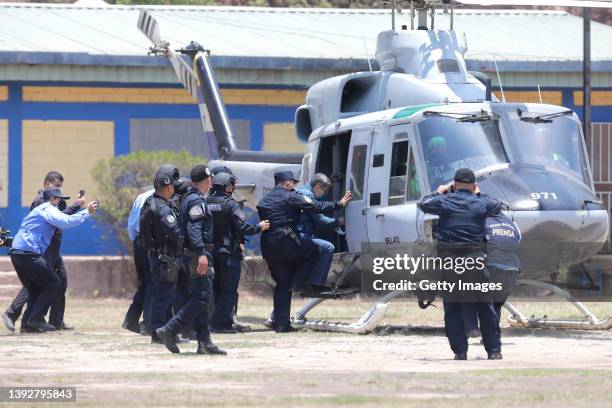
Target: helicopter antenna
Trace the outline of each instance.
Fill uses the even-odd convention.
[[[502,84],[498,68],[495,56],[494,55],[494,60],[495,68],[502,97],[502,102],[505,103],[506,101],[505,95],[504,93]]]
[[[369,67],[370,72],[374,72],[373,71],[369,55],[368,53],[367,44],[365,36],[363,37],[363,41],[365,53]]]
[[[543,104],[541,90],[540,91],[540,86],[538,83],[538,92],[539,96],[540,104]]]

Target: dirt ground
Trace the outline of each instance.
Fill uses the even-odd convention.
[[[2,326],[0,330],[0,386],[77,386],[77,406],[361,406],[365,407],[398,406],[473,406],[479,404],[494,407],[602,407],[611,405],[612,377],[612,332],[586,332],[503,328],[503,361],[488,361],[479,340],[470,341],[469,361],[454,361],[443,332],[440,307],[422,311],[412,303],[393,303],[380,329],[369,335],[351,335],[308,331],[278,335],[264,329],[263,322],[271,307],[271,298],[242,296],[240,310],[240,319],[253,324],[253,332],[234,335],[215,335],[213,339],[230,353],[226,358],[195,355],[196,342],[183,345],[181,355],[172,355],[162,346],[150,344],[149,339],[120,329],[120,324],[129,302],[117,299],[96,300],[68,299],[67,319],[77,327],[77,331],[32,335],[11,334]],[[308,316],[347,321],[356,320],[369,306],[355,298],[348,301],[327,301]],[[521,305],[525,314],[572,316],[571,310],[562,304],[547,303],[536,305]],[[612,304],[596,304],[591,307],[599,316],[612,315]],[[9,298],[1,298],[1,305],[8,304]]]

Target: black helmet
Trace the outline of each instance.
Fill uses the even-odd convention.
[[[179,170],[174,165],[170,164],[163,164],[157,171],[155,176],[154,183],[154,187],[162,187],[170,184],[178,185],[179,177]]]
[[[233,175],[233,171],[228,167],[223,165],[218,165],[220,166],[215,166],[215,167],[211,169],[212,174],[215,175],[222,172],[225,173],[229,173],[227,174]]]
[[[222,172],[220,172],[215,175],[214,175],[212,183],[214,187],[215,186],[222,187],[223,191],[224,190],[226,186],[233,185],[231,186],[235,185],[235,183],[236,179],[234,175],[228,173]]]

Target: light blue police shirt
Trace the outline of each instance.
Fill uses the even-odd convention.
[[[89,212],[85,209],[71,215],[65,214],[48,202],[47,202],[30,211],[30,212],[23,220],[19,230],[12,243],[12,249],[44,254],[51,240],[56,228],[63,229],[73,228],[81,224],[90,217]]]
[[[152,189],[138,195],[133,204],[133,206],[128,219],[128,223],[127,228],[129,237],[131,241],[134,241],[138,235],[139,231],[140,213],[146,199],[153,194],[154,190]]]

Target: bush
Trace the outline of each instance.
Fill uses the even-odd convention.
[[[137,195],[152,187],[155,173],[161,164],[170,163],[178,167],[182,178],[188,176],[192,167],[197,164],[206,164],[206,158],[195,156],[184,150],[180,152],[164,151],[139,151],[113,158],[100,160],[96,162],[92,171],[92,177],[97,186],[98,193],[101,203],[101,208],[96,214],[97,221],[104,225],[113,238],[120,242],[127,253],[132,254],[132,246],[127,233],[127,221],[133,202]]]

